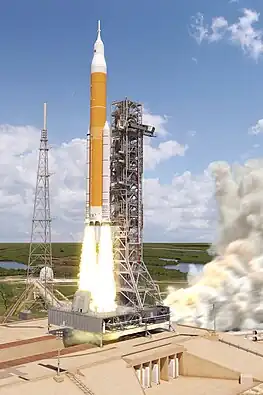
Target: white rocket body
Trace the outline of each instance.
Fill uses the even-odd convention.
[[[110,221],[110,163],[111,145],[111,141],[110,128],[107,121],[106,122],[103,131],[103,195],[102,218],[102,223],[109,223]]]

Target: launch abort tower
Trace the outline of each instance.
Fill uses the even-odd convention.
[[[143,124],[142,121],[142,105],[127,99],[112,103],[111,122],[111,178],[110,195],[111,221],[112,225],[116,227],[115,244],[114,248],[115,256],[115,261],[117,265],[118,290],[121,304],[141,309],[146,306],[158,305],[162,304],[159,288],[153,281],[143,261],[143,200],[142,193],[143,171],[143,136],[154,137],[154,128]]]

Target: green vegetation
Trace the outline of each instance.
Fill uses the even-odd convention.
[[[189,244],[179,243],[144,243],[144,260],[153,279],[159,282],[159,285],[162,292],[166,291],[168,285],[175,283],[183,283],[187,275],[177,270],[167,270],[165,266],[172,265],[176,265],[176,261],[188,263],[192,262],[206,264],[210,259],[207,251],[209,244],[197,244],[193,243]],[[76,278],[78,274],[81,249],[81,243],[52,243],[52,250],[54,269],[54,273],[57,278]],[[2,243],[0,246],[0,261],[12,261],[25,264],[26,266],[28,260],[29,244],[25,243]],[[23,291],[25,284],[14,282],[10,281],[0,283],[0,317],[6,310]],[[12,276],[26,276],[26,270],[20,269],[14,269],[0,268],[0,278]],[[71,299],[77,288],[77,284],[73,285],[65,284],[61,284],[55,288]]]
[[[28,260],[29,244],[27,243],[0,243],[0,260],[3,261],[14,261],[22,263],[27,264]]]
[[[206,264],[210,259],[207,250],[210,244],[182,243],[144,243],[144,260],[151,274],[155,280],[184,280],[186,275],[176,270],[166,270],[165,266],[170,265],[174,265],[177,263],[171,260],[176,260],[188,263],[192,262]],[[80,259],[81,249],[81,243],[52,243],[52,250],[55,277],[74,278],[78,275],[78,267]],[[4,243],[0,245],[0,261],[12,261],[27,264],[29,248],[29,244],[25,243]],[[0,268],[0,276],[25,275],[25,270],[20,270]],[[171,261],[160,260],[160,258],[166,259],[170,259]]]
[[[73,297],[73,296],[77,290],[77,284],[73,285],[63,284],[59,284],[61,285],[56,286],[56,290],[60,291],[62,294],[69,298],[69,299]]]
[[[26,271],[27,270],[21,269],[10,269],[0,268],[0,277],[11,276],[24,275],[25,277]]]
[[[25,288],[25,285],[20,283],[16,283],[15,285],[11,283],[1,283],[0,286],[0,316],[4,314],[4,313],[12,303],[16,302],[15,301],[21,294]]]
[[[203,250],[207,250],[210,246],[210,244],[208,243],[144,243],[144,248],[159,248],[178,249],[185,249],[192,250],[190,249]]]

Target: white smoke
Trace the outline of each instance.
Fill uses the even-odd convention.
[[[187,280],[189,285],[193,285],[198,282],[201,278],[203,273],[203,267],[202,265],[190,264],[189,265]]]
[[[237,329],[263,328],[263,160],[250,160],[243,166],[236,165],[231,169],[227,163],[219,162],[212,164],[210,169],[215,179],[215,192],[219,213],[218,238],[211,251],[217,254],[213,260],[204,266],[203,272],[197,273],[190,270],[189,281],[189,288],[176,290],[169,288],[165,304],[171,307],[173,318],[175,322],[195,325],[201,327],[211,328],[215,325],[217,330],[223,331]]]

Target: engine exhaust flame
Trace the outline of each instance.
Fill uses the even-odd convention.
[[[82,291],[86,291],[90,292],[90,310],[94,312],[113,312],[116,308],[116,285],[114,275],[114,265],[113,250],[112,231],[110,225],[92,226],[86,225],[84,233],[84,238],[82,248],[79,277],[79,282],[78,289]],[[100,237],[98,244],[96,238],[97,234],[101,236]]]
[[[115,301],[116,297],[116,287],[114,275],[114,269],[113,248],[111,226],[107,224],[102,226],[100,230],[100,238],[98,259],[97,274],[98,281],[97,285],[94,289],[92,296],[93,302],[91,305],[91,310],[99,312],[110,312],[115,310],[117,306]]]
[[[94,284],[94,280],[96,283],[97,269],[97,264],[96,241],[95,230],[93,226],[85,225],[84,236],[82,247],[80,266],[79,279],[78,289],[82,291],[88,291],[93,295]]]
[[[243,166],[236,166],[232,169],[225,163],[216,163],[211,167],[216,183],[216,196],[219,212],[218,239],[213,248],[217,256],[205,266],[203,272],[196,277],[191,279],[191,284],[189,288],[176,291],[170,289],[167,297],[164,302],[171,307],[173,319],[179,323],[185,323],[202,327],[220,330],[248,329],[263,328],[263,161],[257,160],[250,160]]]

